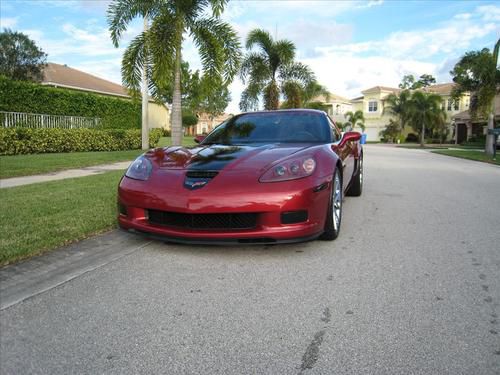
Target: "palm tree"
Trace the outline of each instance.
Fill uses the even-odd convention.
[[[408,122],[410,107],[411,92],[408,90],[403,90],[396,94],[389,94],[385,100],[384,112],[388,112],[398,118],[398,122],[402,130]]]
[[[275,41],[267,31],[260,29],[254,29],[249,34],[246,41],[246,48],[249,51],[245,57],[242,64],[240,74],[243,83],[248,83],[247,88],[243,91],[240,103],[240,109],[246,111],[257,108],[261,95],[264,100],[264,109],[269,110],[278,109],[279,105],[280,93],[293,90],[297,91],[297,85],[306,84],[314,79],[314,75],[306,65],[294,61],[295,53],[295,46],[291,41],[285,40],[279,40]],[[260,49],[256,52],[251,50],[256,46]],[[296,100],[297,96],[294,93],[294,105],[297,104]]]
[[[314,79],[314,80],[304,83],[306,84],[296,81],[287,81],[282,84],[282,93],[285,99],[285,101],[281,104],[280,108],[309,108],[326,110],[327,108],[324,103],[317,100],[322,95],[327,102],[329,100],[330,94],[328,90]]]
[[[349,111],[344,114],[344,116],[352,126],[354,128],[357,124],[362,130],[363,133],[365,130],[365,124],[364,126],[365,119],[362,111],[360,110],[354,111],[356,112]]]
[[[220,16],[228,0],[193,0],[189,1],[169,0],[113,0],[108,9],[108,22],[113,43],[117,48],[123,34],[132,20],[138,16],[146,17],[151,20],[151,26],[133,39],[123,55],[122,66],[122,79],[125,86],[134,92],[140,88],[141,69],[145,66],[149,80],[149,89],[155,98],[162,88],[173,82],[172,118],[171,125],[173,145],[180,145],[182,140],[182,126],[181,83],[182,44],[186,35],[189,34],[198,48],[203,72],[215,85],[227,85],[234,77],[238,70],[241,56],[239,40],[236,33],[230,25],[220,20]],[[207,8],[211,9],[211,16],[207,15]]]
[[[420,132],[421,139],[420,146],[424,148],[426,127],[431,128],[435,125],[443,122],[445,118],[445,114],[441,107],[442,98],[439,95],[431,93],[427,93],[420,91],[416,91],[411,95],[411,100],[409,105],[410,109],[409,110],[408,121],[415,130]]]
[[[452,94],[456,100],[465,92],[471,92],[471,104],[469,110],[473,119],[479,114],[487,117],[487,129],[494,129],[494,123],[495,97],[500,91],[500,71],[498,68],[498,62],[500,46],[500,39],[498,39],[491,53],[487,47],[479,51],[472,51],[468,52],[459,60],[450,73],[456,85]],[[488,134],[486,138],[485,151],[487,155],[493,156],[495,147],[493,134]]]

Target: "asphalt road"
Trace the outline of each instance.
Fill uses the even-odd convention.
[[[75,373],[98,374],[152,373],[173,374],[500,374],[500,167],[431,154],[425,151],[397,149],[370,145],[365,150],[365,189],[362,197],[345,199],[342,233],[336,241],[274,246],[230,247],[195,247],[142,242],[143,247],[49,290],[0,311],[0,373],[5,374],[68,374]]]

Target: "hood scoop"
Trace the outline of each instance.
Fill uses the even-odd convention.
[[[218,171],[213,171],[195,170],[191,170],[186,173],[186,178],[211,179],[218,175]]]
[[[203,187],[213,178],[218,175],[218,171],[195,170],[187,171],[186,176],[184,183],[184,187],[190,190],[194,190],[199,189]]]

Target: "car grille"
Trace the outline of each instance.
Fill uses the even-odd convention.
[[[149,210],[149,222],[153,224],[159,225],[176,227],[200,230],[210,230],[227,229],[231,230],[246,229],[251,229],[256,227],[258,213],[242,213],[190,214],[153,210]]]
[[[186,173],[186,177],[191,178],[197,178],[210,179],[215,177],[218,173],[217,171],[213,171],[195,170],[191,170],[193,171],[189,171]]]

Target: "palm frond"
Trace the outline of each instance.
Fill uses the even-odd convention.
[[[270,71],[268,62],[263,54],[252,52],[247,54],[241,65],[240,72],[240,77],[244,84],[248,76],[250,80],[257,81],[264,81],[270,79]]]
[[[247,87],[243,92],[241,96],[240,102],[239,104],[240,110],[245,112],[250,111],[257,110],[259,105],[259,98],[262,92],[264,87],[263,85],[255,84],[250,83]]]
[[[114,0],[109,6],[107,10],[107,19],[112,41],[115,47],[118,47],[122,35],[126,30],[128,25],[134,18],[139,16],[143,17],[147,15],[150,18],[154,18],[158,13],[161,7],[161,0]]]
[[[315,76],[311,69],[306,65],[299,62],[295,62],[282,66],[279,70],[279,77],[281,81],[295,80],[299,81],[304,84],[308,84],[314,80],[315,80]]]
[[[274,44],[272,37],[268,32],[262,29],[254,29],[247,35],[246,45],[246,49],[251,50],[255,45],[259,46],[269,57],[271,55],[273,50]]]
[[[241,53],[239,39],[236,33],[231,26],[227,23],[215,18],[206,18],[197,20],[189,26],[194,41],[198,48],[204,73],[212,77],[212,79],[219,78],[226,84],[231,81],[239,70],[241,59]]]
[[[147,34],[143,32],[133,39],[125,51],[122,60],[122,67],[121,69],[123,85],[130,90],[139,90],[140,88],[143,67],[147,64],[145,50],[146,46]]]
[[[279,58],[281,64],[286,65],[290,64],[294,59],[295,57],[295,46],[291,41],[287,40],[280,40],[274,43],[273,49]]]

